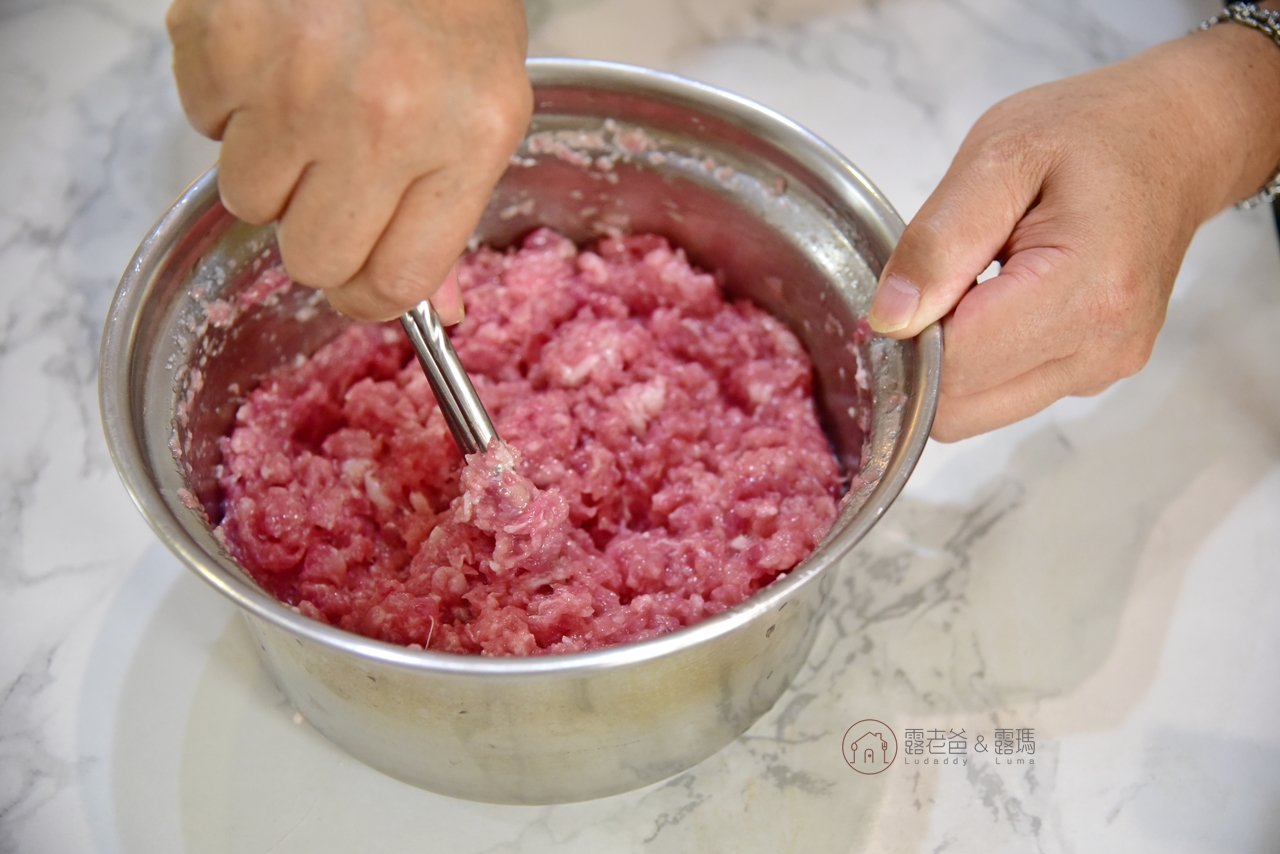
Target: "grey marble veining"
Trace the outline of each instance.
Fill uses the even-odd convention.
[[[100,434],[96,401],[96,351],[108,298],[139,240],[178,192],[216,158],[216,147],[186,127],[171,80],[161,1],[25,2],[0,7],[0,852],[417,850],[425,839],[448,851],[1165,852],[1272,851],[1280,841],[1273,816],[1280,796],[1280,425],[1280,251],[1267,213],[1229,211],[1205,226],[1188,255],[1152,363],[1096,399],[1066,401],[1019,425],[955,446],[931,446],[903,497],[841,569],[819,640],[803,672],[771,712],[729,748],[663,784],[600,801],[536,809],[455,802],[393,782],[348,758],[295,717],[254,657],[247,634],[228,606],[160,549],[119,485]],[[928,195],[972,121],[991,103],[1021,88],[1121,58],[1193,27],[1215,4],[1177,0],[652,0],[530,0],[533,51],[636,61],[688,74],[761,101],[816,131],[860,165],[908,217]],[[855,774],[841,757],[842,733],[863,717],[887,720],[902,745],[906,729],[964,729],[969,741],[962,766],[895,765],[872,778]],[[1007,766],[973,747],[1002,728],[1035,731],[1035,765]]]

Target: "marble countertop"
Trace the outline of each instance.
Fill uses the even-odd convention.
[[[347,757],[302,723],[263,671],[232,608],[161,548],[125,494],[105,449],[96,405],[96,355],[107,302],[136,244],[177,193],[216,158],[216,148],[186,127],[169,74],[163,0],[9,0],[0,14],[0,852],[622,852],[631,851],[980,852],[1253,852],[1280,848],[1280,320],[1280,252],[1269,211],[1229,211],[1202,227],[1182,268],[1163,334],[1147,369],[1096,398],[1068,400],[1021,424],[953,446],[931,445],[902,498],[839,570],[831,613],[799,678],[768,715],[728,748],[671,780],[606,800],[550,807],[506,807],[450,800],[391,780]],[[1184,0],[529,0],[534,52],[603,57],[668,68],[753,98],[788,115],[844,151],[908,217],[932,189],[971,122],[996,99],[1032,84],[1095,67],[1186,31],[1215,7]],[[902,746],[895,764],[874,777],[856,773],[842,758],[843,733],[862,719],[885,720]]]

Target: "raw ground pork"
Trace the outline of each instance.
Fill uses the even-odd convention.
[[[224,519],[217,531],[230,550],[269,592],[316,620],[388,642],[451,652],[514,655],[586,650],[653,637],[714,615],[742,601],[807,555],[836,518],[842,476],[814,411],[809,359],[786,326],[749,303],[726,303],[713,276],[696,271],[660,236],[609,237],[582,253],[565,238],[541,229],[507,255],[482,247],[458,266],[467,306],[467,320],[452,331],[453,341],[504,441],[464,463],[401,329],[388,325],[354,325],[307,360],[268,377],[240,409],[233,432],[223,440]]]

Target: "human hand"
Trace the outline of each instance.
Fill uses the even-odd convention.
[[[1223,24],[1097,71],[1027,90],[996,105],[975,124],[941,183],[909,225],[884,270],[869,318],[873,329],[902,339],[917,334],[930,323],[943,318],[944,354],[940,399],[932,436],[953,441],[1015,422],[1068,395],[1092,395],[1140,369],[1150,356],[1179,266],[1196,228],[1213,213],[1250,194],[1271,177],[1280,159],[1280,50],[1266,37],[1234,24]],[[977,285],[975,279],[993,259],[1000,262],[1000,274]]]
[[[166,20],[174,46],[174,72],[185,111],[198,131],[222,142],[218,184],[224,206],[240,219],[259,224],[275,221],[284,266],[296,281],[322,290],[337,309],[360,320],[392,318],[436,292],[461,252],[530,120],[532,96],[524,65],[527,36],[522,0],[174,0]],[[455,280],[433,298],[444,322],[460,320],[463,305]]]

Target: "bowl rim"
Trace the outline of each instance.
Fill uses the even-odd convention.
[[[574,676],[624,667],[676,654],[726,635],[783,605],[800,589],[832,567],[864,536],[901,492],[928,439],[938,399],[942,345],[941,328],[935,323],[905,345],[914,347],[912,381],[917,393],[907,401],[898,441],[879,479],[845,529],[827,538],[796,567],[743,602],[695,624],[653,638],[597,650],[522,657],[495,657],[413,649],[366,637],[310,619],[266,593],[239,571],[231,571],[229,559],[209,554],[188,533],[147,473],[150,468],[134,422],[130,386],[142,304],[155,275],[164,268],[180,238],[219,203],[216,164],[190,185],[148,233],[126,269],[108,311],[100,350],[99,405],[111,457],[128,493],[161,541],[189,568],[248,613],[298,637],[384,665],[445,675],[521,678],[551,674]],[[789,119],[746,98],[683,77],[638,66],[594,60],[531,58],[526,65],[536,92],[538,87],[581,86],[652,96],[690,106],[743,129],[782,151],[836,190],[846,186],[856,188],[855,198],[878,209],[879,217],[869,224],[892,248],[904,227],[898,213],[863,173],[827,143]]]

